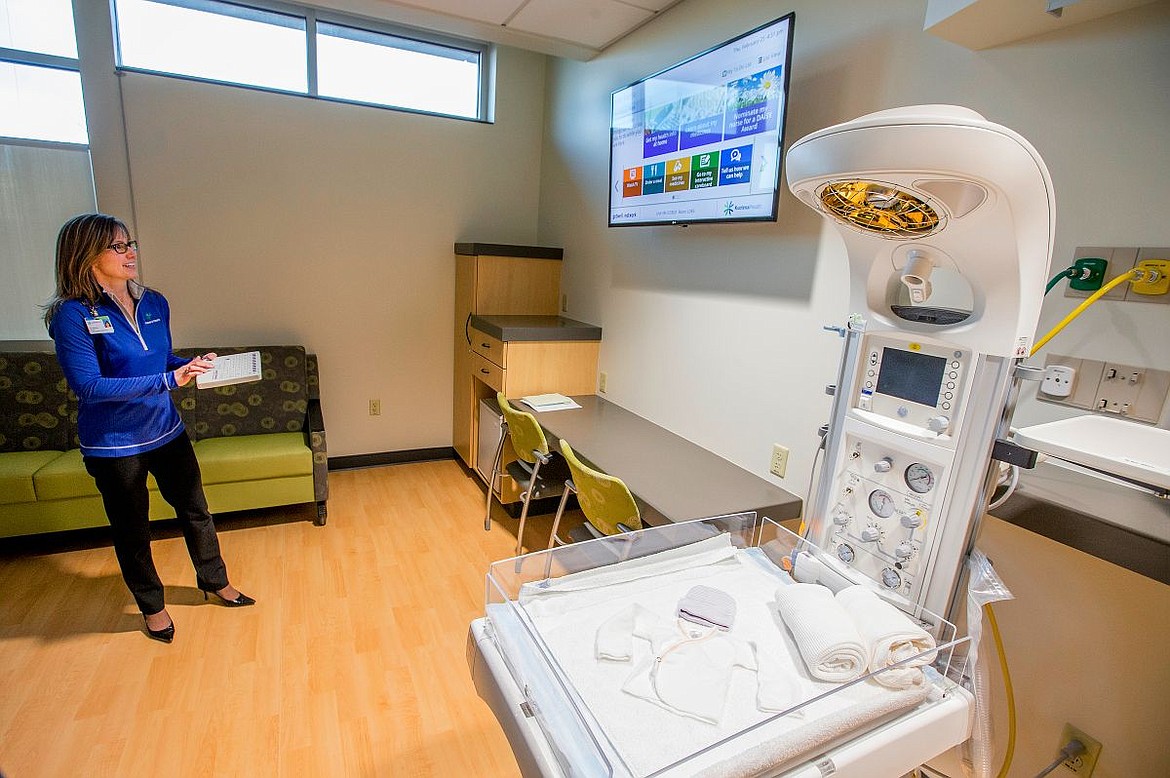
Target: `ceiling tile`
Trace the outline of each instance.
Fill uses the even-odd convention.
[[[640,8],[657,12],[662,11],[680,1],[678,0],[625,0],[626,4]]]
[[[523,0],[397,0],[398,4],[414,7],[467,19],[495,24],[504,24],[523,3]]]
[[[539,35],[581,43],[598,48],[602,48],[654,16],[652,11],[636,8],[616,0],[530,0],[508,24],[510,28]]]

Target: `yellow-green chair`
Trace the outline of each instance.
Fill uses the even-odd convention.
[[[517,459],[507,464],[505,470],[516,482],[521,490],[522,508],[517,536],[516,556],[521,555],[523,534],[531,500],[535,498],[557,496],[563,491],[564,467],[551,467],[543,476],[540,468],[552,465],[554,461],[543,431],[534,415],[512,407],[502,392],[497,394],[497,401],[503,416],[503,429],[492,467],[492,483],[488,483],[484,530],[491,530],[490,511],[495,482],[500,474],[500,465],[505,439],[510,437]]]
[[[581,462],[572,449],[568,441],[560,439],[561,452],[569,467],[571,478],[566,484],[554,521],[548,546],[550,550],[558,541],[557,531],[569,494],[576,494],[582,511],[587,521],[585,528],[595,538],[642,529],[642,523],[638,507],[626,484],[618,478],[598,471]]]

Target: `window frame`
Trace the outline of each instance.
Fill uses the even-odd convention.
[[[153,0],[163,4],[214,13],[217,6],[226,5],[298,17],[305,21],[307,90],[303,92],[161,71],[126,65],[122,61],[121,33],[117,19],[118,0],[114,0],[112,12],[116,71],[148,74],[202,83],[214,84],[308,98],[333,103],[362,106],[428,116],[482,123],[493,123],[491,100],[494,77],[494,43],[455,37],[389,22],[275,0]],[[335,25],[378,35],[386,35],[440,48],[472,53],[478,56],[478,92],[476,116],[465,116],[401,106],[321,95],[318,88],[317,23]]]

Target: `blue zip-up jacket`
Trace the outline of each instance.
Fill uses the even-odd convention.
[[[116,302],[106,293],[95,307],[78,300],[65,300],[48,327],[68,385],[79,398],[78,429],[82,454],[94,457],[114,457],[140,454],[162,446],[184,433],[184,426],[169,392],[177,387],[172,371],[189,362],[174,355],[169,327],[169,305],[164,297],[153,290],[137,287],[141,294],[135,310],[135,322],[130,321]],[[91,335],[85,321],[94,317],[107,315],[114,331]]]

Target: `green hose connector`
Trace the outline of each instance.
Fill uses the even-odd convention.
[[[1105,279],[1108,262],[1105,258],[1088,257],[1075,260],[1073,267],[1075,271],[1080,271],[1072,276],[1069,283],[1069,288],[1080,291],[1091,292],[1100,289]]]

